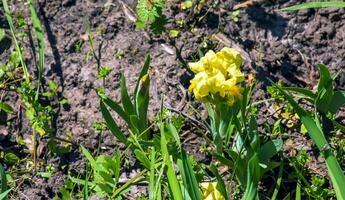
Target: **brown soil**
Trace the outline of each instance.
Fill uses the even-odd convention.
[[[253,97],[254,101],[270,98],[265,89],[267,79],[282,80],[285,84],[313,88],[317,83],[318,73],[315,64],[320,63],[327,64],[333,73],[345,68],[345,9],[312,9],[295,12],[283,12],[278,9],[301,2],[296,0],[262,1],[240,11],[239,22],[232,21],[230,11],[237,1],[224,1],[221,6],[206,13],[206,8],[188,23],[195,23],[196,30],[182,32],[177,39],[170,39],[166,36],[150,39],[146,33],[136,28],[124,10],[122,3],[118,1],[111,1],[111,6],[104,8],[106,1],[82,0],[39,0],[38,9],[46,40],[46,70],[44,75],[46,80],[52,79],[60,85],[59,98],[65,97],[69,101],[69,106],[59,106],[58,102],[53,102],[55,114],[54,125],[57,137],[66,138],[69,133],[74,144],[83,145],[93,151],[98,147],[98,142],[102,137],[101,150],[110,153],[115,149],[122,148],[108,131],[100,137],[92,127],[93,122],[102,121],[96,90],[103,82],[97,78],[97,69],[101,66],[111,66],[111,73],[105,84],[107,93],[119,101],[119,80],[121,72],[125,74],[130,91],[133,91],[136,79],[147,53],[153,58],[150,71],[152,76],[150,117],[152,118],[160,106],[160,97],[164,94],[165,104],[182,112],[188,112],[188,102],[199,107],[187,90],[191,74],[178,61],[174,47],[181,48],[182,57],[188,62],[206,36],[213,34],[213,40],[208,42],[219,43],[217,50],[224,46],[235,46],[246,54],[244,69],[247,74],[255,73],[259,81],[259,86]],[[83,173],[85,166],[85,158],[81,155],[76,145],[71,153],[61,156],[53,156],[46,151],[41,154],[40,159],[44,162],[52,164],[58,171],[49,179],[29,175],[25,182],[21,184],[13,199],[51,199],[63,184],[69,170],[76,174]],[[21,152],[14,141],[18,134],[26,135],[30,133],[28,125],[24,118],[22,124],[16,123],[22,120],[15,119],[11,126],[0,125],[0,131],[8,133],[6,137],[0,137],[0,150]],[[99,60],[91,59],[87,60],[87,54],[90,48],[85,27],[84,16],[90,16],[91,25],[95,40],[95,46]],[[172,5],[165,11],[169,20],[167,27],[176,27],[176,20],[186,19],[189,13],[178,10],[176,5]],[[295,148],[312,150],[306,144],[311,143],[309,139],[301,135],[297,130],[293,130],[290,137],[294,142]],[[269,105],[260,108],[258,119],[261,124],[266,122],[273,123],[275,119],[271,114]],[[186,134],[186,139],[193,142],[187,144],[187,150],[195,152],[204,141],[195,134]],[[29,18],[28,8],[19,2],[11,7],[12,12],[19,11]],[[5,98],[13,107],[18,108],[19,102],[15,93],[9,93]],[[341,73],[336,83],[337,89],[345,89],[345,73]],[[80,52],[75,52],[73,48],[77,41],[84,41]],[[30,67],[35,67],[31,61],[32,53],[28,47],[27,60]],[[135,0],[123,1],[130,8],[135,9]],[[7,48],[0,58],[5,60],[11,48]],[[126,169],[123,175],[128,176],[137,169]],[[206,161],[205,155],[195,155],[198,159]],[[42,146],[46,150],[46,139],[41,139]],[[121,59],[116,54],[122,50],[124,54]],[[206,15],[205,21],[197,22],[200,17]],[[324,169],[324,163],[314,159]],[[6,26],[1,17],[1,25]],[[344,111],[338,114],[345,117]],[[103,34],[97,34],[102,28]]]

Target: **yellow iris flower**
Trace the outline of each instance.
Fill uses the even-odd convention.
[[[242,98],[241,92],[241,88],[237,85],[244,80],[244,74],[241,72],[240,67],[242,63],[242,59],[240,53],[235,50],[231,48],[225,47],[221,51],[216,53],[211,50],[206,53],[198,62],[190,63],[189,64],[190,69],[197,75],[192,79],[190,84],[189,91],[194,92],[195,98],[201,101],[205,101],[209,98],[213,98],[213,95],[218,95],[226,100],[227,104],[231,106],[236,100]]]
[[[217,184],[216,182],[203,182],[205,183],[201,183],[200,185],[202,193],[202,199],[205,200],[225,200],[225,199],[221,194],[216,188]]]

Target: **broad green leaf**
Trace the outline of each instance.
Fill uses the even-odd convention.
[[[120,175],[121,169],[121,153],[117,151],[115,154],[114,159],[115,163],[113,167],[114,171],[115,178],[118,183]]]
[[[174,125],[170,122],[168,124],[167,122],[167,127],[170,133],[173,137],[179,147],[181,147],[181,145],[180,138],[176,129]]]
[[[220,108],[218,112],[220,116],[219,117],[219,129],[218,127],[219,132],[222,137],[225,136],[226,133],[229,126],[230,121],[231,121],[232,111],[227,104],[223,104],[219,106]]]
[[[301,186],[299,182],[298,182],[296,186],[296,189],[295,200],[301,200]]]
[[[111,185],[115,185],[115,182],[113,178],[112,179],[112,174],[106,173],[108,172],[101,171],[97,171],[97,176],[98,174],[101,178],[102,176],[103,181],[108,184]]]
[[[149,100],[150,99],[149,94],[150,79],[148,74],[147,74],[140,79],[140,83],[136,94],[135,96],[136,100],[136,111],[138,116],[139,116],[141,124],[141,128],[140,132],[144,131],[147,127],[147,115]]]
[[[336,195],[337,199],[345,199],[345,186],[344,188],[345,182],[345,178],[343,170],[340,166],[337,160],[333,154],[331,150],[326,150],[324,154],[326,158],[326,162],[327,168],[331,178]]]
[[[161,136],[161,148],[162,154],[165,164],[167,167],[167,175],[170,191],[171,189],[173,199],[176,200],[181,200],[183,199],[181,190],[175,172],[170,156],[169,151],[168,153],[167,142],[165,136],[165,130],[164,125],[162,125],[160,126]]]
[[[207,111],[208,111],[208,115],[210,119],[210,127],[213,138],[213,139],[217,137],[215,136],[219,133],[216,132],[218,132],[216,128],[215,119],[215,113],[213,109],[211,104],[210,103],[206,103]]]
[[[0,194],[0,200],[5,200],[6,199],[8,194],[11,190],[12,189],[10,189],[5,191],[1,193]]]
[[[183,184],[184,183],[180,183],[181,192],[183,197],[183,200],[195,200],[193,199],[192,199],[187,190]]]
[[[306,97],[308,97],[312,99],[313,100],[318,96],[316,95],[310,90],[305,88],[295,87],[285,87],[282,89],[286,89],[284,90],[295,92],[300,94]]]
[[[128,115],[134,115],[135,113],[134,107],[132,103],[128,94],[128,93],[126,85],[126,80],[124,74],[121,74],[121,101],[125,111]]]
[[[214,155],[214,156],[216,160],[217,160],[224,165],[228,166],[231,170],[232,169],[234,164],[233,161],[230,160],[218,154]]]
[[[260,141],[258,133],[258,126],[256,121],[255,116],[251,116],[249,123],[249,130],[251,142],[251,147],[254,151],[255,152],[259,151],[260,147]]]
[[[132,132],[136,135],[136,134],[140,134],[141,132],[139,131],[145,128],[141,126],[143,125],[142,124],[140,120],[137,115],[131,115],[130,118],[131,125],[132,129],[131,127]]]
[[[332,114],[335,114],[341,106],[342,107],[345,103],[345,91],[335,91],[330,103],[329,110]]]
[[[4,158],[5,162],[12,165],[18,163],[20,160],[20,158],[16,155],[13,153],[5,153]]]
[[[333,80],[329,71],[326,65],[320,64],[316,65],[318,66],[320,73],[320,78],[317,91],[316,106],[317,104],[318,109],[327,114],[333,94]]]
[[[254,200],[257,194],[257,189],[259,181],[261,177],[261,168],[259,164],[259,159],[257,155],[258,154],[254,154],[249,161],[248,165],[248,169],[247,180],[246,189],[244,194],[242,198],[242,200]]]
[[[71,200],[71,193],[67,190],[65,188],[61,188],[60,190],[61,196],[62,194],[62,199],[67,200]]]
[[[115,111],[129,126],[131,125],[130,120],[130,118],[128,114],[122,109],[120,105],[119,105],[114,101],[111,99],[107,97],[103,97],[101,101],[103,102]]]
[[[145,62],[143,67],[139,75],[136,85],[134,92],[134,95],[136,95],[138,91],[139,85],[141,80],[144,75],[148,74],[148,72],[150,65],[151,59],[149,55],[147,55],[145,59]],[[133,104],[136,105],[136,104],[137,103]],[[136,99],[135,97],[134,99]]]
[[[318,90],[319,91],[324,88],[328,88],[332,85],[333,81],[333,80],[329,71],[326,65],[320,64],[316,65],[318,66],[320,73],[320,78],[319,82],[317,91]]]
[[[101,99],[100,103],[100,107],[103,117],[104,118],[107,125],[107,126],[115,137],[121,142],[125,144],[127,144],[128,143],[127,138],[119,128],[113,119],[110,113],[107,109],[105,105]]]
[[[135,150],[134,151],[134,152],[136,156],[136,157],[140,162],[143,166],[149,170],[151,169],[151,165],[150,161],[145,154],[141,151],[137,149]]]
[[[7,179],[5,170],[1,163],[0,164],[0,172],[1,188],[1,193],[4,193],[7,189]]]
[[[97,165],[95,160],[91,154],[85,147],[81,145],[80,147],[81,147],[83,153],[90,163],[94,171],[97,167]]]
[[[292,11],[304,9],[317,8],[334,7],[340,8],[345,7],[345,2],[336,1],[332,1],[330,2],[308,2],[296,5],[281,9],[283,11]]]
[[[2,110],[6,112],[7,113],[13,113],[14,110],[13,109],[10,105],[4,102],[1,102],[0,100],[0,112]]]
[[[273,157],[275,155],[281,150],[282,150],[283,146],[283,142],[281,139],[277,139],[275,140],[271,140],[263,145],[261,148],[258,156],[259,156],[260,163],[267,163],[269,159]]]
[[[183,150],[181,150],[181,160],[179,160],[178,164],[180,169],[183,181],[183,184],[186,189],[188,192],[191,199],[196,200],[201,200],[202,198],[201,193],[199,188],[198,183],[195,176],[195,172],[193,170],[190,162],[185,151]]]

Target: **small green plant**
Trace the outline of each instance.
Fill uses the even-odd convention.
[[[150,79],[148,74],[148,70],[150,65],[150,58],[148,55],[145,60],[145,63],[140,73],[133,95],[133,100],[132,102],[128,94],[126,84],[126,79],[122,74],[121,79],[121,99],[122,107],[117,103],[109,98],[104,92],[101,87],[98,91],[98,95],[100,98],[100,108],[106,123],[108,127],[111,131],[119,140],[125,144],[129,144],[129,139],[121,132],[118,126],[112,117],[106,106],[107,105],[119,115],[127,124],[129,128],[131,135],[132,139],[136,140],[136,138],[144,139],[148,139],[148,123],[147,114],[149,99],[149,89]]]
[[[103,79],[104,79],[109,75],[110,71],[110,67],[108,66],[104,66],[100,67],[98,74],[98,78]]]
[[[115,198],[122,193],[117,191],[120,187],[119,182],[121,166],[121,155],[119,152],[115,153],[113,157],[104,155],[101,155],[94,159],[90,152],[82,146],[82,151],[88,160],[91,167],[90,175],[84,179],[88,179],[87,185],[91,190],[95,191],[98,196],[104,196],[108,198],[108,199]],[[77,184],[84,185],[84,180],[73,178],[70,179]]]
[[[238,22],[239,20],[240,10],[233,10],[231,13],[231,18],[234,22]]]
[[[45,50],[44,45],[44,39],[39,18],[38,18],[34,2],[33,0],[28,0],[29,9],[30,9],[32,23],[34,28],[34,32],[37,40],[38,50],[38,55],[37,74],[36,81],[32,81],[23,57],[24,50],[20,46],[17,40],[16,31],[15,31],[12,18],[10,14],[8,5],[6,0],[2,0],[2,2],[6,18],[10,28],[12,38],[13,38],[15,49],[11,54],[10,59],[5,68],[2,66],[3,75],[5,74],[12,81],[8,82],[2,83],[2,87],[7,87],[11,84],[18,82],[13,89],[17,91],[21,96],[21,101],[25,109],[25,114],[32,126],[32,137],[31,141],[32,147],[30,151],[33,155],[34,161],[34,165],[36,165],[37,155],[36,149],[37,145],[37,132],[41,137],[53,131],[51,124],[52,118],[52,108],[49,106],[43,106],[39,101],[42,96],[51,97],[57,97],[57,86],[54,82],[50,81],[49,86],[50,91],[42,94],[41,90],[44,67],[44,54]],[[17,16],[17,23],[21,26],[26,26],[25,19]],[[22,78],[19,72],[21,69],[23,72]]]
[[[146,29],[147,25],[150,25],[150,28],[154,34],[160,34],[165,30],[164,26],[166,23],[166,18],[164,14],[163,15],[163,11],[165,4],[165,0],[138,0],[136,11],[137,9],[137,12],[138,18],[136,22],[137,27],[141,29]]]
[[[50,79],[48,83],[49,91],[43,93],[42,96],[49,97],[49,98],[53,98],[58,96],[58,87],[59,87],[55,81],[51,80]]]

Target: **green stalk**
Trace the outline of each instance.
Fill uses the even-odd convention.
[[[279,190],[281,185],[283,172],[284,165],[283,158],[280,163],[279,173],[278,174],[278,178],[276,182],[276,184],[271,200],[276,200],[276,199],[278,195]]]
[[[144,175],[147,171],[145,168],[144,170],[143,170],[137,174],[123,185],[113,193],[112,198],[114,198],[118,195],[124,190],[134,183],[140,176]]]
[[[7,0],[2,0],[4,11],[5,16],[9,25],[11,33],[15,46],[16,50],[18,53],[23,70],[25,80],[28,84],[30,81],[30,80],[27,68],[25,63],[23,57],[21,50],[21,49],[18,42],[16,38],[13,22],[10,13],[8,5]]]
[[[44,43],[43,30],[42,32],[40,21],[37,14],[33,0],[28,0],[30,8],[31,13],[31,17],[33,24],[37,40],[39,51],[39,56],[38,75],[38,80],[37,91],[35,97],[35,101],[39,100],[38,99],[39,92],[40,86],[42,79],[43,72],[44,68]]]
[[[36,146],[37,146],[36,141],[36,132],[33,128],[32,140],[33,144],[33,152],[34,166],[36,170],[37,159],[37,155]]]

